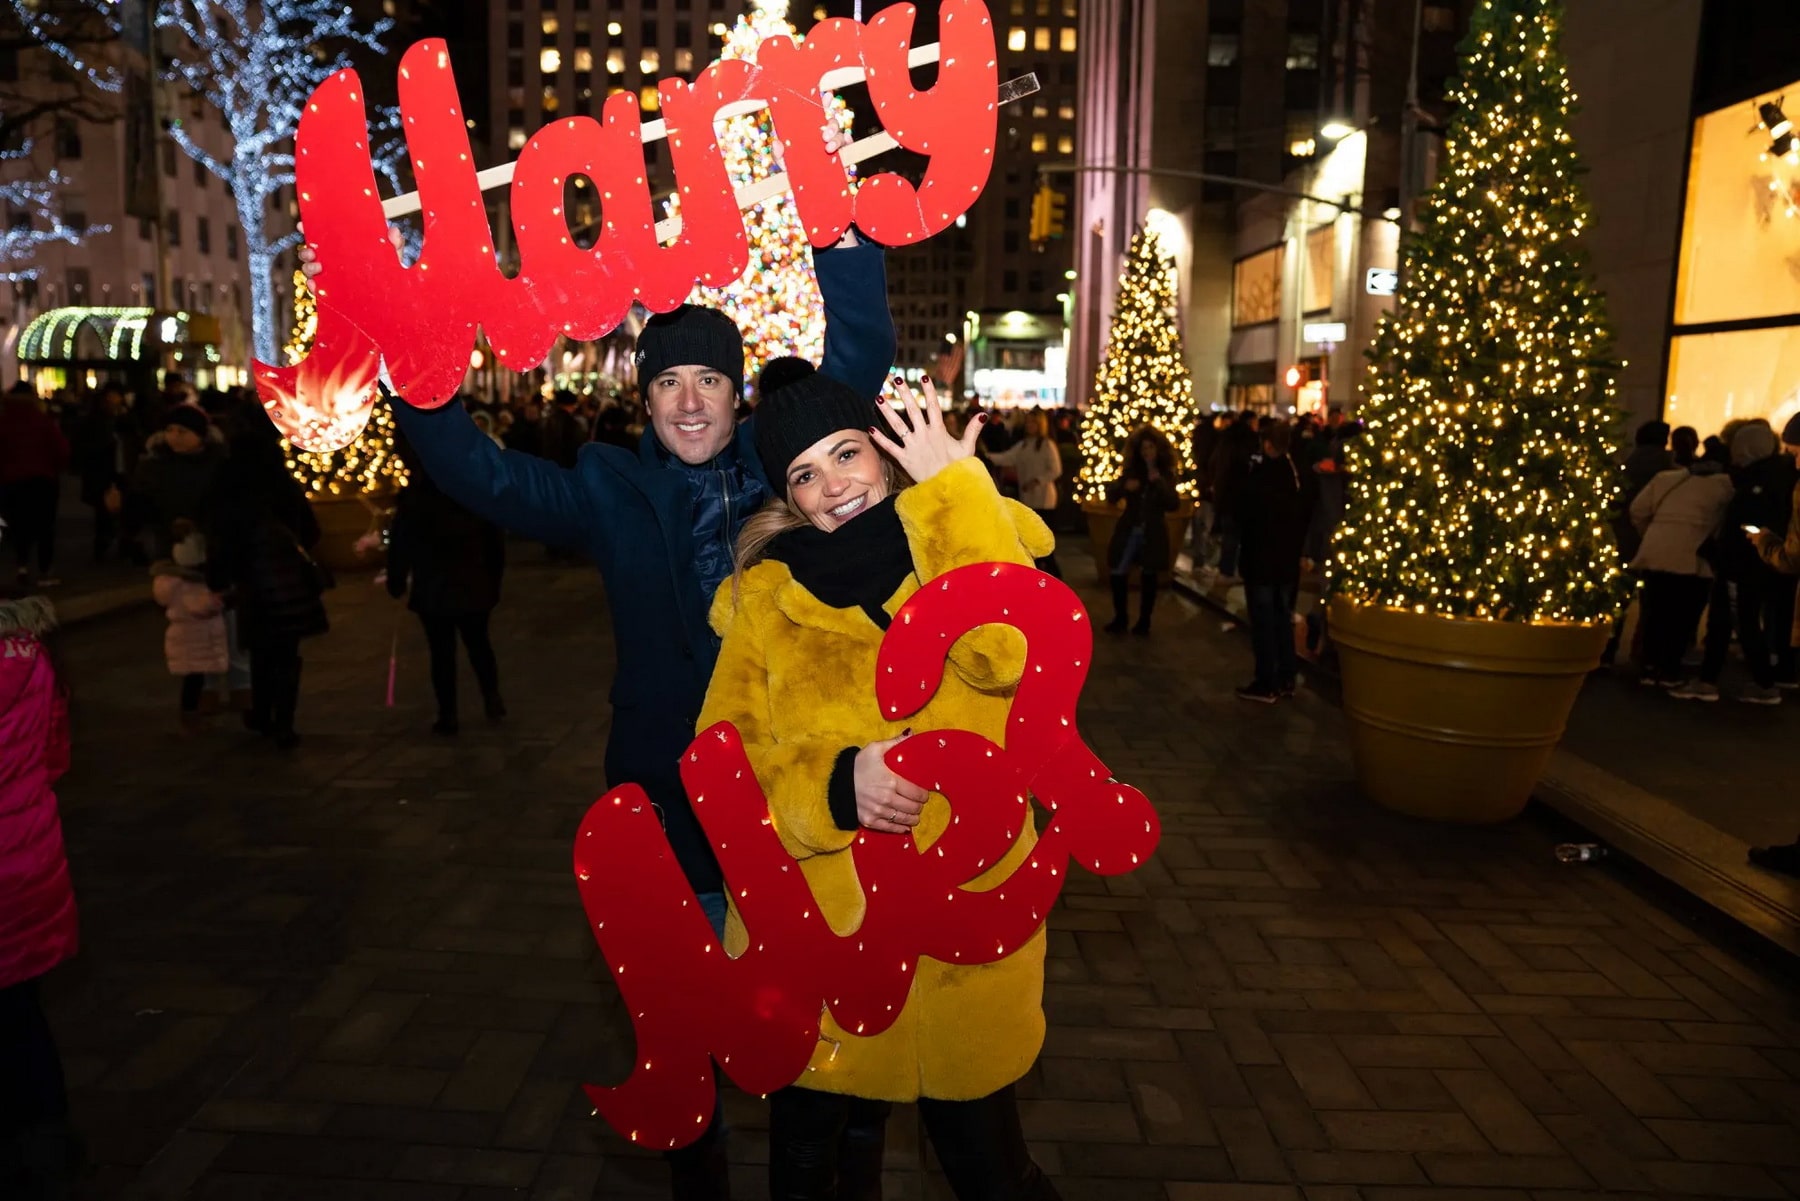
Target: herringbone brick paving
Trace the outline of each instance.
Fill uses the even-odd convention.
[[[1075,875],[1051,921],[1044,1057],[1021,1085],[1027,1134],[1068,1201],[1404,1201],[1410,1198],[1559,1201],[1583,1197],[1780,1197],[1800,1195],[1800,1044],[1786,965],[1746,963],[1603,870],[1558,868],[1546,833],[1528,821],[1492,831],[1431,827],[1373,810],[1353,794],[1341,715],[1319,696],[1271,709],[1235,702],[1248,648],[1211,618],[1166,602],[1154,638],[1105,644],[1080,715],[1083,728],[1109,766],[1158,801],[1166,831],[1159,854],[1136,875],[1110,880]],[[611,644],[592,575],[543,567],[526,551],[495,621],[513,720],[499,732],[471,725],[456,744],[430,740],[421,642],[412,623],[360,581],[333,594],[334,633],[309,647],[301,751],[284,759],[228,726],[181,740],[153,612],[76,631],[69,640],[78,691],[76,765],[62,793],[86,940],[81,958],[52,978],[50,1002],[95,1160],[86,1197],[220,1201],[466,1201],[666,1196],[663,1169],[590,1118],[578,1083],[617,1078],[631,1048],[569,880],[569,838],[600,786]],[[737,1195],[766,1196],[762,1105],[731,1094]],[[890,1198],[943,1197],[941,1182],[921,1173],[915,1121],[902,1110],[889,1140]],[[401,707],[383,710],[384,654],[397,621],[403,653]]]

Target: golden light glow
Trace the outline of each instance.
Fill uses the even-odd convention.
[[[314,496],[380,495],[405,486],[409,478],[405,466],[394,453],[395,429],[393,414],[385,402],[376,403],[366,427],[348,446],[333,452],[300,451],[284,439],[282,443],[288,471]],[[295,326],[284,349],[290,362],[296,362],[309,352],[317,331],[317,307],[303,273],[295,271]]]

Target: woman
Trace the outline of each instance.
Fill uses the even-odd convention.
[[[1121,633],[1127,629],[1129,574],[1134,565],[1142,572],[1142,599],[1139,619],[1131,631],[1139,636],[1148,635],[1161,572],[1169,570],[1173,558],[1165,515],[1178,507],[1175,457],[1172,445],[1156,427],[1146,426],[1134,433],[1126,445],[1124,474],[1108,487],[1108,499],[1125,505],[1109,545],[1108,556],[1115,613],[1114,618],[1105,628],[1108,632]]]
[[[439,712],[432,732],[453,737],[459,730],[456,645],[459,633],[481,691],[488,720],[496,723],[506,716],[498,685],[497,663],[489,635],[489,617],[499,602],[504,561],[504,538],[499,529],[468,511],[440,490],[425,472],[415,466],[398,498],[390,532],[387,562],[387,587],[392,597],[408,596],[408,608],[419,616],[429,646],[431,679]]]
[[[281,750],[293,749],[300,740],[294,729],[302,665],[298,646],[304,638],[324,633],[330,627],[321,597],[328,580],[309,554],[320,538],[320,529],[301,487],[287,471],[278,433],[261,410],[245,414],[246,430],[232,442],[229,456],[220,467],[207,508],[209,513],[207,581],[215,592],[230,593],[238,609],[240,642],[251,655],[251,708],[244,718],[247,729],[270,736]]]
[[[1013,468],[1020,481],[1020,501],[1035,512],[1046,525],[1050,525],[1058,499],[1057,484],[1062,472],[1061,458],[1055,440],[1049,436],[1049,417],[1041,410],[1032,410],[1024,417],[1024,432],[1021,439],[1005,450],[987,453],[986,457],[996,465]],[[1059,579],[1062,575],[1053,552],[1036,562],[1037,568]]]
[[[50,603],[40,597],[0,599],[0,1196],[11,1198],[65,1198],[72,1194],[80,1143],[71,1127],[63,1069],[39,996],[39,982],[52,968],[75,954],[78,943],[77,916],[53,786],[68,766],[67,688],[55,665],[51,642],[56,619]]]
[[[1644,683],[1672,689],[1683,682],[1682,661],[1692,643],[1711,588],[1713,543],[1734,493],[1734,484],[1718,463],[1685,454],[1678,445],[1675,461],[1689,463],[1657,474],[1632,501],[1628,513],[1643,537],[1628,568],[1645,580],[1640,609],[1644,649]]]
[[[952,821],[949,803],[889,771],[882,756],[907,733],[880,719],[873,701],[876,654],[892,614],[926,581],[963,564],[994,561],[1028,564],[1053,544],[1044,523],[1020,504],[1002,500],[973,450],[986,416],[974,418],[961,441],[949,437],[930,384],[922,403],[898,380],[910,424],[822,374],[767,396],[758,411],[757,451],[780,496],[748,522],[738,544],[736,574],[715,598],[711,618],[724,643],[699,726],[729,720],[738,730],[768,799],[773,824],[835,930],[854,929],[865,904],[850,849],[859,832],[914,839],[927,850]],[[958,1201],[1055,1198],[1056,1193],[1029,1157],[1012,1086],[1030,1068],[1042,1044],[1043,930],[1023,946],[993,965],[959,966],[922,958],[904,1009],[886,1032],[866,1038],[846,1033],[826,1010],[818,1049],[803,1081],[771,1096],[771,1195],[777,1201],[878,1198],[883,1103],[914,1101]],[[956,642],[940,689],[911,721],[921,728],[960,728],[1002,740],[1012,691],[1023,669],[1024,641],[1016,629],[988,626]],[[972,885],[991,886],[1015,870],[1037,838],[1028,822],[1011,850]],[[727,949],[741,950],[747,934],[734,911],[727,922]]]

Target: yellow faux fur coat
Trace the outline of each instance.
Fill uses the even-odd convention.
[[[902,726],[882,720],[875,699],[876,657],[884,633],[862,610],[828,608],[793,579],[786,565],[766,559],[741,574],[735,604],[730,580],[719,589],[711,621],[724,641],[698,728],[729,720],[740,732],[784,846],[794,856],[831,927],[841,935],[854,931],[864,915],[864,898],[849,849],[857,833],[838,829],[828,809],[827,784],[839,751],[898,736]],[[1039,1053],[1046,1028],[1041,1005],[1045,938],[1042,928],[1024,946],[997,963],[977,966],[951,965],[922,957],[904,1010],[889,1029],[873,1037],[855,1037],[824,1013],[821,1042],[799,1084],[818,1090],[891,1101],[980,1098],[1023,1077]],[[956,463],[898,495],[897,508],[915,568],[885,605],[890,616],[928,580],[958,566],[980,562],[1030,563],[1054,545],[1046,525],[1031,511],[998,495],[984,465],[972,459]],[[941,687],[926,706],[903,723],[916,731],[958,727],[1003,743],[1006,714],[1024,662],[1024,637],[1011,628],[990,626],[974,630],[953,646]],[[914,833],[922,851],[950,824],[949,802],[934,792]],[[1011,851],[970,886],[989,887],[1012,872],[1037,838],[1028,822]],[[747,940],[735,910],[725,933],[728,952],[739,953]]]

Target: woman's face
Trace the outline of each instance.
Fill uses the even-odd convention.
[[[1025,431],[1028,436],[1038,438],[1047,437],[1049,424],[1046,415],[1037,411],[1033,411],[1027,415],[1025,422]]]
[[[1139,442],[1139,457],[1146,465],[1154,465],[1157,455],[1157,448],[1152,440],[1146,438]]]
[[[831,532],[883,501],[889,495],[884,461],[864,430],[843,429],[821,439],[796,457],[787,470],[789,500],[818,529]]]

